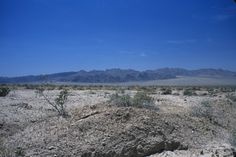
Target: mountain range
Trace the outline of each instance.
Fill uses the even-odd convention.
[[[138,71],[130,69],[118,69],[98,70],[86,71],[82,70],[77,72],[66,72],[58,73],[43,75],[33,75],[17,77],[0,77],[0,83],[41,83],[45,82],[50,83],[56,82],[75,83],[116,83],[136,81],[145,81],[158,80],[171,79],[176,78],[180,76],[197,77],[224,78],[231,78],[236,79],[236,73],[228,70],[218,69],[206,69],[190,70],[179,68],[163,68],[159,69],[153,70]]]

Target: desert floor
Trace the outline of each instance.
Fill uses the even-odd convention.
[[[0,97],[0,156],[72,156],[95,157],[102,156],[108,157],[151,156],[151,157],[168,156],[235,156],[236,134],[236,104],[235,100],[236,94],[235,90],[223,90],[219,88],[210,89],[204,88],[191,89],[196,94],[190,95],[183,95],[184,88],[168,87],[173,92],[170,94],[163,94],[164,88],[157,88],[150,91],[145,90],[154,100],[154,106],[156,110],[147,108],[127,107],[119,107],[108,103],[111,95],[118,92],[123,94],[127,94],[133,97],[137,91],[133,89],[129,90],[125,89],[121,92],[117,90],[97,89],[84,90],[70,89],[68,100],[66,106],[69,116],[65,118],[59,116],[49,103],[33,89],[13,89],[6,97]],[[61,90],[47,90],[43,93],[53,102]]]

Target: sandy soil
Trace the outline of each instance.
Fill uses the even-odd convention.
[[[0,125],[1,145],[0,150],[3,151],[2,156],[7,155],[16,156],[16,151],[18,155],[21,153],[27,156],[81,156],[86,155],[88,149],[96,143],[101,145],[104,138],[109,134],[119,137],[119,134],[111,133],[112,130],[118,132],[120,127],[125,131],[128,126],[136,125],[142,127],[144,122],[148,123],[150,122],[142,119],[139,121],[133,121],[142,117],[153,118],[152,113],[154,117],[163,119],[163,121],[154,122],[155,126],[161,125],[165,125],[165,122],[170,124],[177,128],[181,126],[186,130],[179,128],[175,134],[170,136],[182,143],[187,145],[188,149],[180,150],[176,149],[171,151],[167,149],[152,155],[147,153],[140,154],[135,156],[142,156],[151,155],[151,157],[168,156],[212,156],[217,154],[224,155],[233,156],[233,147],[231,143],[231,131],[235,129],[235,107],[235,103],[226,98],[226,93],[219,93],[213,96],[208,94],[203,95],[200,93],[207,93],[207,91],[198,91],[198,96],[184,96],[182,91],[173,91],[173,93],[178,93],[178,95],[163,95],[158,90],[150,95],[154,98],[155,106],[160,109],[155,113],[140,109],[131,109],[129,114],[133,115],[134,119],[128,120],[126,124],[107,119],[105,113],[117,116],[120,109],[111,107],[106,103],[112,93],[117,92],[110,90],[70,90],[70,95],[66,104],[66,108],[71,117],[65,118],[59,117],[49,104],[33,90],[24,90],[13,90],[5,97],[0,97]],[[192,115],[193,107],[201,107],[202,102],[210,102],[215,107],[212,111],[212,119],[208,119]],[[53,90],[44,92],[52,102],[59,93],[59,90]],[[104,125],[111,125],[111,128],[104,131],[106,133],[97,132],[92,129],[100,129]],[[112,156],[126,156],[118,153],[126,143],[121,144],[117,144],[117,154]],[[85,135],[78,134],[75,126],[85,129]],[[84,114],[87,114],[89,118],[82,122],[78,119]],[[99,151],[103,150],[105,152],[114,148],[110,146],[104,148],[99,146]],[[137,92],[126,90],[125,93],[132,96]],[[58,151],[61,146],[68,154]],[[84,137],[77,144],[74,139]],[[68,147],[72,147],[78,151],[73,150],[74,154],[69,154],[72,150]],[[63,139],[55,146],[56,140]],[[187,136],[180,140],[177,138],[181,136]],[[67,138],[66,132],[72,135]],[[95,109],[92,108],[98,104],[100,105]],[[91,113],[95,113],[95,116],[90,117]],[[151,144],[148,139],[146,145]],[[204,131],[207,127],[210,130]],[[73,145],[81,146],[79,148]],[[108,139],[106,142],[111,143]],[[71,128],[75,129],[67,131]],[[143,115],[144,112],[148,115]],[[185,128],[186,125],[190,128]],[[164,129],[163,134],[166,134]],[[132,156],[130,153],[128,156]]]

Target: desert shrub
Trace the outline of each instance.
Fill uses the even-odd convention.
[[[59,85],[58,88],[60,90],[64,90],[65,89],[65,85]]]
[[[15,149],[11,149],[6,147],[5,145],[1,144],[2,140],[1,142],[1,138],[0,141],[0,157],[23,157],[25,156],[25,152],[22,147],[18,147]]]
[[[12,157],[16,156],[15,152],[9,149],[5,146],[4,146],[0,143],[0,153],[0,157]],[[1,142],[3,141],[0,141]]]
[[[208,91],[209,95],[213,96],[213,95],[217,94],[217,90],[212,87],[213,88],[208,87],[210,88],[207,88],[207,93]]]
[[[221,92],[226,93],[231,92],[235,92],[235,87],[221,87],[220,90]]]
[[[4,97],[7,96],[10,91],[11,90],[7,87],[1,87],[0,90],[0,97]]]
[[[46,89],[49,90],[55,90],[56,89],[56,85],[48,84],[46,84]]]
[[[143,87],[139,90],[148,94],[156,94],[157,93],[156,88],[157,87],[151,86],[145,86],[147,87]]]
[[[177,87],[176,90],[178,91],[182,91],[183,89],[183,87]]]
[[[188,96],[189,96],[198,95],[195,93],[196,92],[191,89],[185,89],[183,93],[183,95]]]
[[[121,94],[125,94],[125,89],[124,88],[120,88],[116,91]]]
[[[227,94],[226,97],[227,98],[233,102],[236,102],[236,95],[231,94]]]
[[[68,113],[66,112],[66,108],[65,104],[68,99],[69,92],[67,92],[69,91],[65,89],[61,91],[60,92],[56,99],[55,99],[53,103],[46,95],[45,95],[43,91],[45,90],[42,89],[38,89],[37,93],[41,95],[39,96],[43,96],[44,99],[57,111],[60,116],[64,117],[68,116]]]
[[[25,152],[24,151],[21,147],[17,147],[16,152],[15,150],[15,155],[18,157],[24,157],[25,156]]]
[[[207,93],[201,93],[200,96],[207,96],[209,94]]]
[[[177,96],[181,95],[177,92],[174,93],[172,93],[172,95]]]
[[[120,95],[117,93],[113,94],[110,96],[110,98],[109,102],[112,104],[114,104],[118,106],[125,107],[132,106],[132,104],[131,97],[128,95]]]
[[[97,93],[96,92],[92,90],[89,90],[89,94],[93,95]]]
[[[169,88],[165,89],[162,93],[164,95],[171,95],[172,94],[172,90]]]
[[[192,90],[197,91],[198,89],[198,91],[202,88],[198,87],[194,86],[196,87],[192,87]]]
[[[35,86],[32,84],[25,84],[25,89],[35,89]]]
[[[230,142],[232,146],[236,147],[236,130],[235,128],[232,132]]]
[[[213,114],[213,109],[209,101],[203,101],[200,106],[196,106],[192,107],[192,113],[191,111],[192,116],[196,117],[200,117],[207,118],[210,120],[212,120]]]
[[[154,105],[154,101],[152,97],[148,96],[145,92],[138,92],[134,95],[133,100],[132,102],[133,106],[140,107],[145,107],[152,106]]]
[[[119,95],[118,93],[114,94],[111,95],[109,102],[112,104],[117,105],[115,106],[127,107],[131,106],[135,107],[139,107],[139,108],[143,107],[147,107],[154,106],[154,102],[153,98],[149,96],[144,92],[137,92],[132,99],[129,95],[125,94],[123,94]]]

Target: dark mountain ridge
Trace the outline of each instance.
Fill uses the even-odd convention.
[[[82,70],[77,72],[69,72],[57,73],[45,75],[37,75],[33,76],[33,75],[18,77],[0,77],[0,83],[31,83],[54,82],[72,82],[77,83],[75,82],[82,83],[117,83],[121,82],[140,81],[161,80],[166,79],[170,79],[175,78],[179,76],[200,77],[204,77],[227,78],[236,78],[236,72],[220,69],[206,69],[190,70],[179,68],[162,68],[162,69],[139,71],[128,69],[118,69],[98,70],[86,71]]]

